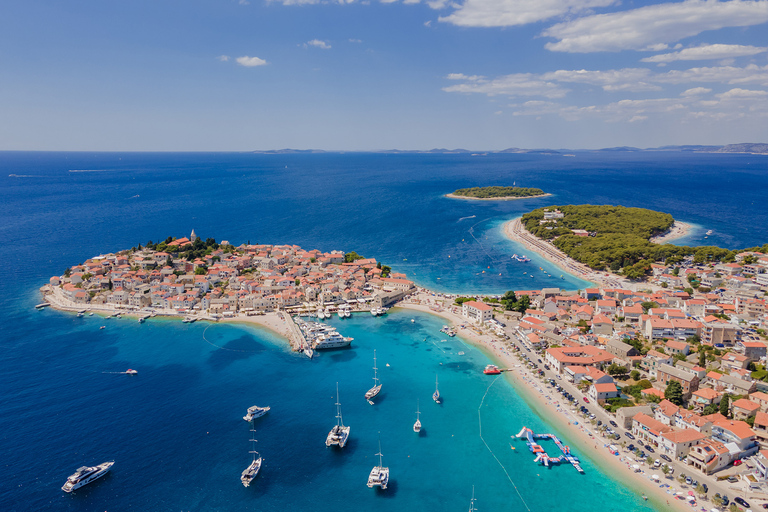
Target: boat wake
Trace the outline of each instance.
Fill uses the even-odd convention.
[[[471,219],[476,217],[476,215],[472,215],[472,216],[463,217],[458,220],[457,222],[460,222],[464,220]]]
[[[517,494],[528,512],[532,511],[531,510],[522,496],[519,490],[507,470],[484,439],[482,433],[482,426],[481,409],[485,399],[490,389],[500,376],[496,376],[491,382],[487,388],[485,393],[482,398],[478,408],[479,436],[485,446],[500,466],[507,476],[509,481],[513,486]]]

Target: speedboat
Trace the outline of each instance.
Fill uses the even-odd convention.
[[[125,371],[125,374],[130,375],[137,375],[138,373],[138,371],[133,369],[130,369],[130,368]]]
[[[66,483],[62,486],[62,490],[69,493],[105,475],[111,468],[114,465],[114,461],[108,461],[97,466],[91,467],[81,467],[73,474],[69,476]]]

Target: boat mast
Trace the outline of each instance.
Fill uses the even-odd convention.
[[[379,464],[379,468],[383,467],[383,463],[382,458],[383,456],[381,452],[380,432],[379,430],[379,440],[378,438],[379,449],[378,453],[375,455],[378,455],[380,459]]]
[[[469,512],[473,512],[476,510],[474,506],[475,501],[474,494],[475,489],[473,484],[473,487],[472,498],[470,504]]]
[[[419,401],[417,398],[417,422],[419,419],[419,413],[420,415],[419,408]]]
[[[253,433],[251,438],[250,441],[252,441],[253,447],[253,451],[252,449],[249,453],[253,453],[253,461],[256,461],[256,455],[259,453],[255,450],[257,439],[256,441],[255,435],[256,431],[255,428],[253,428],[249,430]],[[254,426],[254,423],[252,419],[252,426]]]
[[[374,348],[374,367],[373,365],[374,373],[374,387],[377,385],[378,381],[377,374],[376,351]]]
[[[341,410],[340,405],[339,396],[338,381],[337,383],[337,403],[336,401],[337,413],[336,417],[337,419],[337,426],[342,427],[343,427],[343,422]]]

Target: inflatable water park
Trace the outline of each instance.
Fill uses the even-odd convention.
[[[519,438],[525,438],[530,451],[537,455],[533,462],[538,462],[547,467],[551,465],[558,465],[563,462],[569,462],[578,472],[583,474],[584,472],[580,465],[579,459],[571,453],[569,446],[563,444],[561,440],[553,434],[536,434],[529,428],[523,427],[516,437]],[[562,455],[555,457],[550,457],[542,447],[535,441],[538,439],[551,439],[560,448]]]

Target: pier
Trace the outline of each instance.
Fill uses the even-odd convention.
[[[561,440],[553,434],[536,434],[529,428],[523,427],[516,437],[519,438],[525,438],[530,451],[537,455],[533,462],[538,462],[549,468],[550,464],[556,465],[565,462],[570,463],[578,472],[583,474],[584,470],[581,468],[579,459],[570,452],[569,446],[563,444]],[[561,450],[562,454],[558,457],[550,457],[542,447],[535,441],[537,439],[552,439]]]

